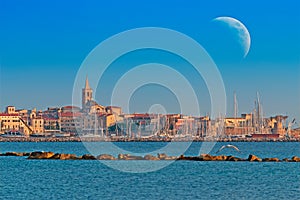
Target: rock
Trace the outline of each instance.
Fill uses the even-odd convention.
[[[281,160],[284,162],[290,162],[292,161],[287,158],[285,158]]]
[[[164,160],[177,160],[177,157],[175,156],[167,156],[167,158],[166,156]]]
[[[300,162],[300,157],[294,156],[293,156],[291,160],[293,161],[291,162]]]
[[[142,160],[145,159],[141,156],[136,156],[128,154],[119,154],[118,157],[119,160]]]
[[[201,154],[200,156],[200,160],[205,161],[212,161],[213,160],[213,156],[212,156],[208,154]]]
[[[119,160],[125,160],[126,158],[127,157],[131,155],[127,154],[119,154],[118,157]]]
[[[78,159],[76,155],[74,154],[62,154],[64,153],[60,154],[58,153],[54,155],[50,158],[48,159],[52,159],[65,160],[74,160]]]
[[[184,155],[180,155],[177,159],[178,160],[185,160],[185,156]]]
[[[27,153],[17,152],[5,152],[7,153],[0,154],[0,156],[27,156],[25,154]]]
[[[245,161],[245,159],[242,159],[237,157],[231,156],[227,156],[226,162],[227,161]]]
[[[264,162],[277,162],[281,161],[277,158],[265,158],[261,160]]]
[[[113,156],[108,154],[102,154],[96,157],[98,158],[96,159],[101,160],[115,160],[117,159]]]
[[[159,158],[152,155],[145,155],[144,158],[146,160],[161,160]]]
[[[159,155],[157,157],[161,160],[176,160],[179,159],[175,156],[168,156],[167,154],[163,153],[159,154],[161,153],[156,154]]]
[[[193,157],[181,155],[181,156],[178,157],[177,160],[183,160],[196,161],[200,161],[200,157]]]
[[[52,152],[31,152],[28,158],[29,159],[48,159],[52,157],[54,155],[56,155]]]
[[[157,156],[160,160],[165,160],[166,157],[169,157],[164,153],[160,153],[162,154],[158,153]]]
[[[23,152],[23,156],[29,156],[31,154],[29,152],[25,152],[24,154]]]
[[[138,156],[128,155],[130,156],[126,157],[126,160],[143,160],[143,157],[142,156]]]
[[[219,155],[221,156],[212,156],[213,160],[216,161],[226,161],[227,160],[227,156],[223,155]]]
[[[78,159],[87,160],[96,160],[96,156],[95,158],[94,156],[89,154],[86,154],[82,156]]]
[[[262,159],[254,155],[250,154],[247,160],[251,162],[261,162],[262,160]]]

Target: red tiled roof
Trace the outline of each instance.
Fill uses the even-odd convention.
[[[71,109],[75,108],[76,109],[81,109],[79,107],[75,106],[65,106],[62,108],[67,109]]]
[[[66,112],[64,113],[60,113],[60,117],[78,117],[82,115],[82,113],[78,112]]]
[[[4,113],[0,113],[0,116],[19,116],[19,114],[12,114]]]

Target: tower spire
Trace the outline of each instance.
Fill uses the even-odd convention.
[[[85,87],[85,89],[90,89],[88,78],[88,76],[86,76]]]

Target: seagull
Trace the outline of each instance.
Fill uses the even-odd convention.
[[[232,148],[239,152],[241,151],[235,146],[233,145],[228,144],[230,145],[225,145],[220,148],[216,153],[218,153],[224,149],[225,148]]]

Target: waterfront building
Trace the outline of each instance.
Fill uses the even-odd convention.
[[[44,133],[44,120],[41,116],[37,116],[33,118],[31,118],[31,122],[32,132],[35,133]]]
[[[284,127],[284,123],[285,123],[287,118],[289,117],[286,116],[278,115],[274,117],[272,117],[270,118],[272,131],[273,134],[279,134],[279,137],[285,137],[285,136],[287,132],[286,128]]]
[[[60,127],[61,123],[60,122],[60,118],[53,117],[49,117],[43,116],[44,124],[44,132],[47,133],[59,133],[60,131]]]
[[[7,106],[5,111],[4,113],[0,113],[0,133],[3,134],[9,132],[18,132],[28,135],[33,133],[32,127],[31,127],[23,120],[21,116],[16,110],[14,106]]]
[[[73,134],[80,132],[82,128],[82,113],[80,112],[73,112],[68,110],[64,111],[63,112],[63,108],[62,111],[59,115],[60,128],[62,132],[71,133],[75,133]]]
[[[225,118],[224,122],[225,134],[227,136],[244,136],[255,132],[255,129],[253,121],[253,115],[251,114],[242,114],[241,117],[231,118]]]

